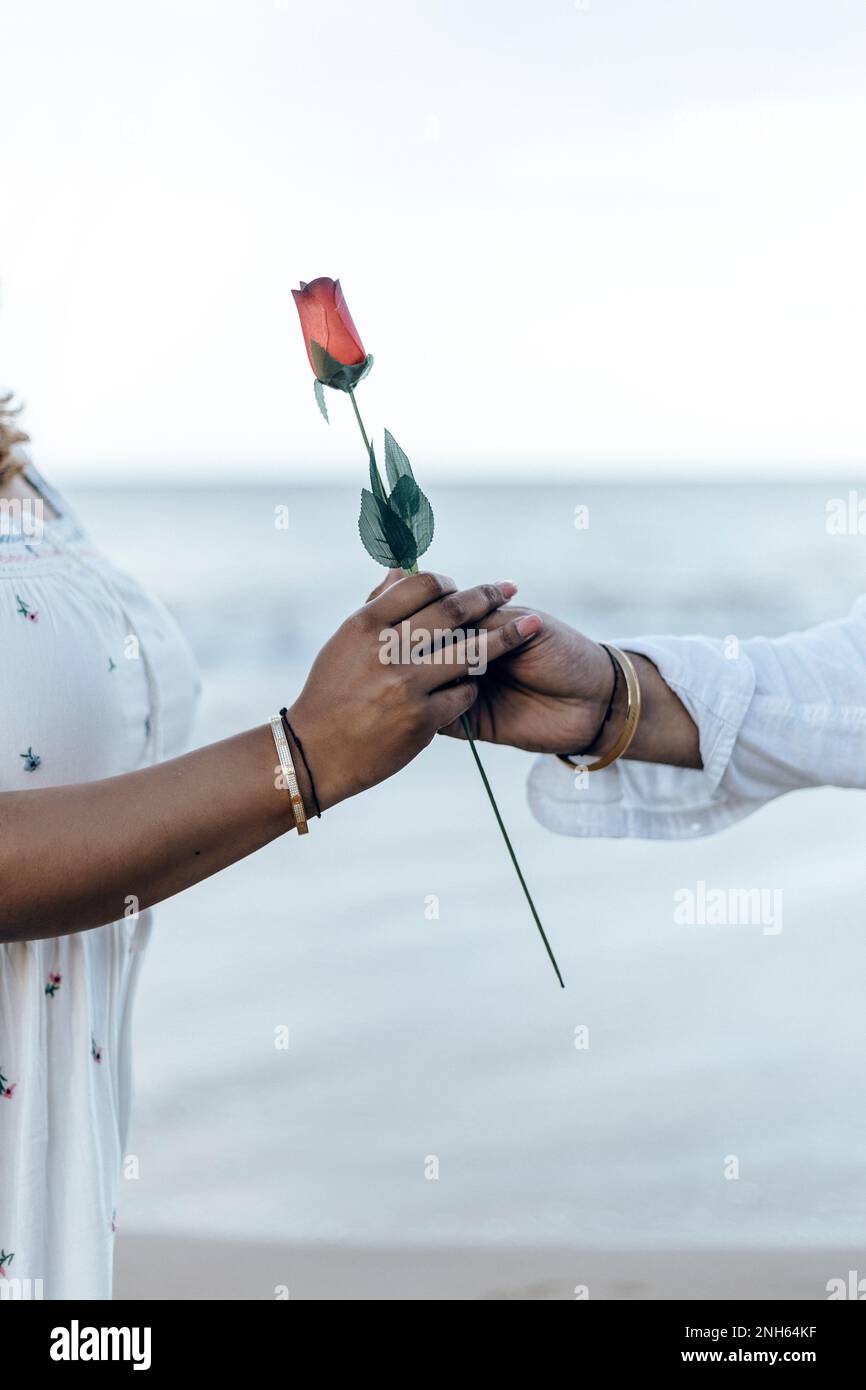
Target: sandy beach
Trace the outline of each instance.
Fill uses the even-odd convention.
[[[681,1299],[826,1300],[826,1281],[866,1266],[865,1251],[757,1251],[747,1255],[734,1251],[606,1252],[532,1248],[403,1249],[246,1243],[218,1240],[131,1236],[118,1239],[115,1267],[115,1299],[216,1300],[254,1300],[282,1298],[318,1301],[392,1300],[399,1301],[527,1300],[533,1301]]]

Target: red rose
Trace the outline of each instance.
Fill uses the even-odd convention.
[[[337,389],[349,390],[366,374],[373,360],[366,354],[342,293],[340,283],[327,277],[320,277],[309,283],[301,282],[301,288],[292,292],[299,314],[305,345],[310,364],[318,380]]]

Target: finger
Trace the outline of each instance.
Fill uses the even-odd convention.
[[[476,738],[480,737],[479,731],[480,717],[483,707],[482,684],[478,682],[478,695],[462,716],[439,728],[438,734],[459,739],[466,741],[469,736]],[[468,724],[469,734],[463,724]]]
[[[478,682],[473,680],[463,680],[459,684],[434,692],[429,698],[430,707],[434,716],[436,729],[442,729],[453,724],[471,709],[478,696]]]
[[[390,626],[410,617],[420,609],[456,590],[456,585],[452,578],[428,572],[422,572],[411,576],[400,578],[368,603],[366,610],[374,624],[379,627]]]
[[[365,601],[368,603],[384,592],[394,584],[404,577],[403,570],[391,568],[387,572],[385,577],[370,593]]]
[[[449,724],[444,724],[439,732],[447,738],[461,738],[465,743],[467,735],[461,719],[455,719]],[[475,738],[479,737],[475,731],[475,711],[478,705],[478,701],[474,701],[467,710],[466,715],[470,729],[470,734]]]
[[[463,590],[453,592],[421,609],[411,619],[411,629],[413,634],[425,628],[430,635],[428,639],[432,648],[442,643],[444,634],[466,627],[473,627],[512,598],[517,591],[517,586],[509,581],[490,583]]]
[[[467,677],[481,677],[493,661],[525,644],[537,635],[543,626],[543,619],[537,614],[531,613],[512,619],[494,631],[482,629],[438,648],[419,664],[419,680],[431,690],[446,683]]]
[[[502,656],[522,646],[540,633],[544,625],[544,620],[539,614],[532,612],[515,618],[497,629],[485,632],[486,642],[486,655],[488,665]]]

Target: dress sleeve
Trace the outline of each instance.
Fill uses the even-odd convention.
[[[533,815],[546,827],[558,833],[587,837],[688,838],[711,834],[745,817],[784,792],[819,785],[866,788],[866,597],[862,597],[846,618],[777,639],[715,640],[699,636],[622,639],[616,645],[650,659],[690,713],[698,728],[703,769],[696,770],[622,760],[597,773],[576,777],[556,758],[538,758],[530,772],[528,794]]]

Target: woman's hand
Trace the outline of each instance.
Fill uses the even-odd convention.
[[[465,628],[473,629],[492,616],[517,591],[513,583],[485,584],[459,592],[452,579],[426,572],[398,579],[391,573],[363,607],[348,618],[318,654],[301,694],[288,712],[289,722],[303,745],[322,809],[371,787],[399,770],[428,745],[438,730],[452,724],[474,705],[478,692],[478,658],[470,643],[461,640]],[[521,609],[490,628],[484,653],[487,665],[530,642],[543,626],[538,616]]]

